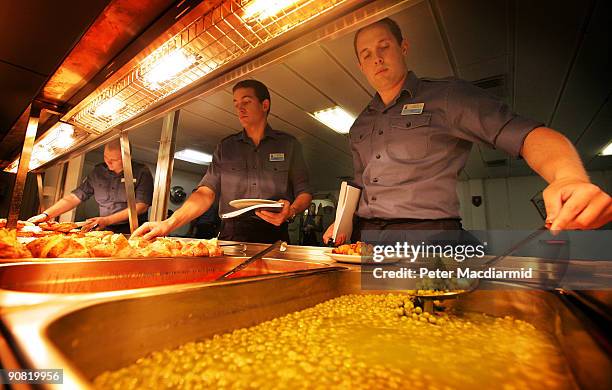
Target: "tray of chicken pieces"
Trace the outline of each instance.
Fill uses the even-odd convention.
[[[18,223],[18,229],[7,229],[0,226],[0,262],[13,262],[17,260],[75,258],[138,258],[161,257],[210,257],[221,256],[223,253],[216,239],[207,240],[199,239],[192,239],[188,240],[165,237],[150,241],[139,238],[129,239],[122,234],[115,234],[110,231],[93,231],[85,233],[80,232],[73,223],[41,224],[35,227],[26,222]],[[56,229],[47,230],[49,226]]]

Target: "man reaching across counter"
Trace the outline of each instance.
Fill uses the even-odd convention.
[[[88,219],[85,228],[96,226],[100,229],[110,230],[116,233],[131,233],[128,221],[127,198],[125,188],[125,180],[123,176],[123,163],[120,142],[116,140],[106,144],[104,148],[104,162],[95,166],[78,188],[61,199],[42,213],[27,220],[34,223],[45,222],[75,208],[82,202],[93,196],[99,206],[100,216]],[[136,210],[139,217],[139,223],[146,222],[148,209],[152,202],[153,186],[153,178],[148,168],[143,164],[132,161],[136,206]]]
[[[233,103],[243,130],[224,139],[218,144],[211,164],[196,190],[172,216],[161,222],[148,222],[135,231],[133,236],[143,236],[147,239],[166,235],[197,217],[209,209],[218,196],[220,214],[232,211],[228,202],[235,199],[254,198],[279,200],[284,204],[280,212],[258,211],[254,214],[246,213],[239,217],[223,220],[219,238],[224,240],[269,243],[279,240],[289,241],[287,221],[304,211],[309,205],[312,198],[306,166],[303,157],[300,143],[291,135],[272,129],[267,122],[271,101],[269,91],[263,83],[255,80],[242,80],[233,87]]]
[[[612,219],[612,198],[590,182],[577,152],[566,137],[536,121],[516,115],[507,105],[467,82],[453,78],[437,79],[420,79],[405,65],[409,47],[395,21],[386,18],[356,31],[354,47],[361,70],[377,93],[351,127],[350,136],[355,181],[362,189],[357,215],[356,238],[362,230],[448,230],[461,229],[456,188],[459,173],[464,167],[473,143],[485,144],[516,157],[522,156],[533,170],[550,183],[543,193],[547,214],[546,222],[552,230],[598,228]],[[324,234],[324,241],[328,243],[334,228],[333,223]],[[336,237],[336,244],[342,243],[347,237]]]

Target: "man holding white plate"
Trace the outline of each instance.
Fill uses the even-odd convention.
[[[228,202],[238,200],[245,200],[232,203],[240,207],[255,203],[260,199],[273,199],[283,204],[279,212],[260,210],[243,214],[234,218],[223,220],[219,238],[224,240],[269,243],[279,240],[288,241],[288,221],[306,209],[310,204],[312,198],[307,169],[303,158],[301,144],[291,135],[272,129],[267,122],[271,101],[269,91],[263,83],[255,80],[242,80],[233,87],[233,103],[243,130],[224,139],[218,144],[211,164],[196,190],[172,216],[161,222],[148,222],[135,231],[133,236],[143,236],[147,239],[165,235],[196,218],[210,208],[216,197],[219,197],[220,214],[224,214],[234,210]]]

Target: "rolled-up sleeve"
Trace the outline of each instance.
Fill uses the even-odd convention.
[[[309,180],[309,173],[303,156],[302,147],[298,140],[294,140],[293,150],[289,175],[294,196],[296,196],[302,193],[307,193],[312,194],[313,192]]]
[[[150,171],[148,167],[144,166],[141,171],[139,176],[137,180],[137,184],[135,188],[135,198],[136,202],[140,203],[144,203],[148,205],[152,205],[153,187],[153,179]]]
[[[458,137],[474,142],[485,144],[493,148],[504,151],[515,158],[519,156],[525,137],[534,129],[544,125],[541,122],[524,117],[513,112],[507,104],[477,87],[465,81],[457,81],[449,87],[447,99],[447,118],[450,128],[459,131]]]
[[[218,197],[220,196],[221,186],[221,175],[220,164],[222,156],[221,155],[221,142],[217,147],[213,155],[213,159],[206,172],[204,176],[201,180],[197,186],[198,188],[204,186],[210,188],[216,195]]]
[[[91,177],[87,176],[83,181],[76,189],[72,191],[72,194],[76,196],[82,203],[94,195],[94,190]]]

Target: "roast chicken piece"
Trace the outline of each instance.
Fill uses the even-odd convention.
[[[0,228],[0,258],[7,258],[11,259],[20,258],[29,258],[33,256],[28,249],[21,243],[17,239],[17,234],[16,230],[12,229],[8,229]]]

